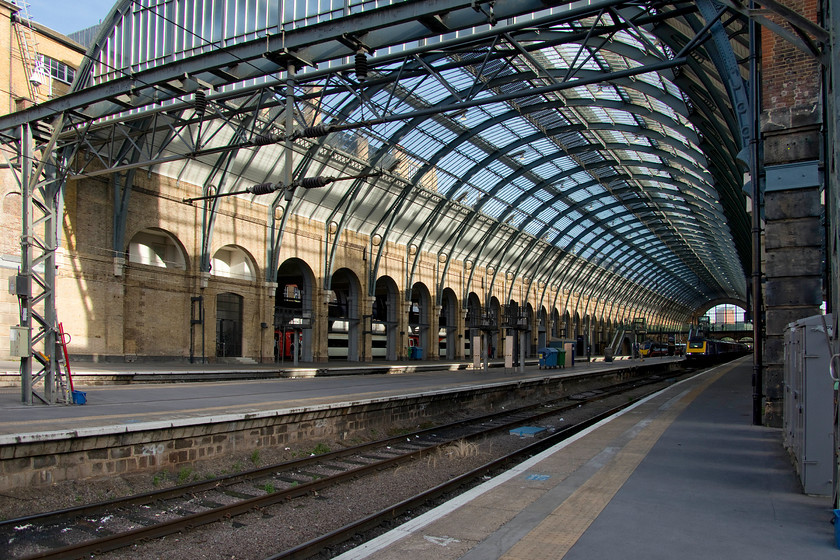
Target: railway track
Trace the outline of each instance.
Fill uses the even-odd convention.
[[[664,382],[660,376],[592,390],[515,409],[497,412],[349,448],[235,474],[133,496],[0,522],[0,542],[6,542],[6,557],[20,560],[38,558],[77,558],[105,552],[212,523],[307,495],[429,455],[453,442],[486,437],[490,434],[531,423],[649,384]],[[478,477],[545,448],[614,412],[612,408],[598,417],[565,428],[511,454],[493,461],[438,487],[273,557],[278,558],[308,558],[355,535],[440,496],[450,493]]]

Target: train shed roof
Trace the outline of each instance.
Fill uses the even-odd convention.
[[[271,223],[280,231],[288,214],[297,212],[334,225],[338,236],[347,229],[370,235],[374,274],[379,249],[390,242],[439,255],[442,263],[458,262],[542,284],[590,290],[597,297],[639,301],[683,319],[713,300],[745,300],[751,253],[750,226],[742,191],[744,170],[737,157],[749,142],[746,86],[748,49],[745,18],[709,0],[678,2],[611,0],[548,3],[540,0],[271,1],[259,0],[120,0],[106,18],[69,95],[0,119],[0,133],[13,142],[20,122],[51,123],[67,179],[148,169],[202,186],[199,195],[233,193],[261,183],[296,185],[263,195],[243,194],[265,204]],[[314,178],[338,179],[323,187]],[[81,149],[94,156],[74,158]]]

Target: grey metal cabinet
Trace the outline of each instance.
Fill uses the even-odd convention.
[[[834,399],[834,382],[830,374],[829,364],[831,355],[828,340],[827,326],[832,324],[831,315],[818,315],[790,323],[785,331],[784,396],[784,444],[791,455],[805,493],[828,496],[832,495],[834,434],[833,421]]]

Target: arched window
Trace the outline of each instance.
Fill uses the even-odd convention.
[[[129,245],[129,262],[139,264],[154,266],[164,268],[185,270],[186,262],[182,249],[172,236],[161,230],[154,230],[148,229],[137,233],[132,239]]]
[[[214,256],[212,262],[211,273],[215,276],[251,281],[255,280],[254,266],[251,261],[247,253],[239,247],[232,245],[228,245],[218,250]]]

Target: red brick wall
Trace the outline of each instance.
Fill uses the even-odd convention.
[[[762,110],[767,111],[813,104],[819,100],[820,84],[819,65],[815,60],[767,28],[761,28]],[[780,0],[780,3],[813,21],[817,22],[818,0]],[[783,19],[771,14],[766,14],[768,18],[781,25],[793,33],[791,28]]]

